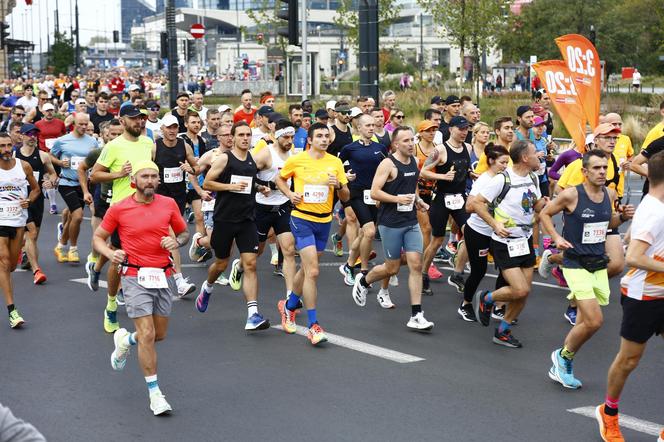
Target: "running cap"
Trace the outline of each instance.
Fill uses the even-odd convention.
[[[159,170],[158,166],[154,162],[150,160],[145,160],[147,161],[142,161],[138,163],[134,168],[132,165],[132,176],[136,176],[136,174],[140,171],[144,169],[151,169],[156,171],[159,172]]]
[[[178,120],[173,114],[169,113],[168,112],[161,120],[161,125],[165,127],[169,127],[175,125],[179,125],[179,121]]]

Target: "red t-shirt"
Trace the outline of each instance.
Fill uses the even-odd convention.
[[[125,87],[125,83],[122,79],[118,77],[115,77],[110,80],[108,85],[111,92],[115,94],[123,92]]]
[[[133,195],[113,205],[109,208],[104,217],[101,226],[105,231],[110,232],[118,231],[122,248],[126,252],[128,263],[137,266],[162,268],[167,266],[170,262],[170,252],[160,246],[161,238],[169,235],[169,226],[177,234],[183,232],[187,227],[176,203],[172,198],[159,195],[155,195],[153,201],[149,204],[137,203]],[[136,276],[139,269],[128,267],[125,276]],[[172,267],[166,271],[169,276],[172,272]]]
[[[234,114],[234,123],[236,123],[243,120],[250,124],[252,123],[256,109],[252,108],[251,113],[247,114],[244,109],[241,109]]]
[[[55,139],[66,134],[65,126],[63,121],[57,118],[55,118],[49,121],[43,118],[34,124],[40,130],[38,137],[39,149],[48,153],[50,150],[46,145],[46,140]]]

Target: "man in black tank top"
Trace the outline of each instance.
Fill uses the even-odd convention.
[[[443,243],[448,219],[451,216],[461,230],[469,216],[465,209],[466,197],[465,193],[466,181],[470,168],[470,161],[469,148],[464,142],[469,128],[469,123],[464,117],[456,116],[449,121],[450,138],[441,145],[435,148],[422,167],[421,174],[423,178],[437,181],[435,193],[429,212],[430,222],[432,229],[432,239],[424,253],[423,262],[423,269],[428,269],[423,272],[423,294],[432,295],[429,283],[428,270],[436,253]],[[463,293],[464,289],[463,270],[467,260],[467,253],[463,243],[458,249],[454,274],[448,277],[448,283],[457,288],[458,293]]]
[[[38,135],[39,129],[29,123],[23,125],[21,129],[23,143],[15,152],[15,157],[28,163],[32,167],[33,173],[39,185],[46,189],[54,189],[57,176],[48,154],[38,149]],[[26,226],[27,232],[24,250],[29,266],[33,272],[33,284],[41,284],[47,280],[39,265],[37,243],[44,212],[44,197],[41,191],[39,195],[28,208],[28,217]]]
[[[581,382],[573,376],[573,359],[584,343],[588,341],[599,329],[604,319],[600,307],[608,305],[610,292],[607,268],[608,261],[605,245],[608,230],[617,228],[623,223],[634,216],[634,206],[624,206],[621,212],[612,213],[613,204],[616,200],[616,191],[605,187],[609,162],[604,152],[600,150],[591,150],[582,157],[582,171],[585,179],[584,183],[565,189],[540,212],[540,220],[542,227],[549,233],[559,249],[564,251],[563,272],[571,293],[567,298],[575,301],[580,314],[576,323],[567,335],[563,347],[553,351],[551,355],[553,365],[549,372],[549,377],[568,388],[575,389],[581,387]],[[551,218],[562,211],[564,227],[562,236],[556,232]]]
[[[266,192],[270,189],[256,184],[257,167],[249,151],[252,133],[248,124],[244,120],[234,124],[231,132],[234,138],[234,145],[232,149],[219,157],[212,165],[205,177],[203,189],[216,192],[214,215],[214,225],[211,240],[211,246],[215,253],[215,262],[209,267],[207,280],[203,282],[200,293],[196,300],[196,307],[200,313],[206,312],[215,281],[227,267],[233,243],[235,243],[240,253],[240,258],[233,261],[229,280],[232,290],[239,290],[242,286],[247,304],[248,312],[245,330],[262,330],[270,328],[270,323],[258,311],[257,295],[258,285],[256,270],[256,261],[259,244],[254,212],[256,190]]]
[[[341,101],[336,104],[335,111],[337,115],[334,125],[331,126],[332,130],[331,135],[331,142],[326,153],[337,156],[343,147],[353,142],[352,136],[349,124],[351,111],[348,103],[344,101]]]
[[[371,186],[371,199],[381,202],[378,214],[378,227],[380,231],[386,262],[381,265],[373,267],[366,275],[361,275],[356,278],[352,293],[354,301],[360,306],[364,306],[370,283],[384,281],[397,274],[401,265],[401,254],[404,253],[411,274],[418,274],[422,268],[422,259],[423,240],[415,210],[428,210],[428,206],[417,194],[417,185],[419,173],[417,160],[414,156],[414,134],[409,128],[397,128],[392,135],[396,152],[382,161],[378,167]],[[426,320],[423,315],[421,305],[422,286],[420,278],[408,278],[411,307],[411,316],[406,327],[419,331],[427,331],[433,329],[434,323]],[[377,298],[382,308],[395,308],[385,285],[379,292]]]

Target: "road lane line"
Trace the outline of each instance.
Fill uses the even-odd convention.
[[[658,436],[664,425],[651,422],[620,413],[619,418],[620,426],[629,429],[653,436]],[[596,419],[595,414],[596,406],[587,406],[566,410],[569,412],[577,414],[594,419]]]
[[[426,360],[423,358],[389,349],[364,342],[325,332],[328,338],[329,343],[373,356],[399,363],[409,363],[422,361]],[[308,328],[301,326],[297,326],[297,335],[306,336]],[[271,326],[276,329],[282,330],[281,325]]]
[[[70,281],[79,283],[87,285],[87,278],[80,278],[76,279],[71,279]],[[102,280],[100,280],[99,283],[99,287],[103,288],[107,288],[108,286],[106,281]]]

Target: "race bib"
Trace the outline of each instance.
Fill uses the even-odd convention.
[[[364,190],[363,193],[363,200],[365,204],[370,205],[376,205],[376,201],[371,198],[371,191],[369,190]]]
[[[20,201],[17,200],[13,201],[0,201],[0,219],[5,220],[16,219],[20,218],[23,214],[22,209],[20,205]]]
[[[296,154],[300,153],[304,151],[304,148],[301,148],[293,147],[292,151],[293,155]]]
[[[318,203],[318,204],[327,202],[329,194],[329,186],[325,185],[321,185],[305,184],[304,187],[303,201],[306,203]]]
[[[235,184],[243,182],[247,182],[247,186],[243,189],[245,190],[237,191],[231,191],[234,193],[247,194],[251,194],[252,189],[253,177],[246,176],[232,175],[231,176],[230,184]]]
[[[168,284],[166,276],[164,270],[159,268],[155,268],[143,267],[138,270],[137,281],[141,286],[150,289],[164,289],[168,288]]]
[[[173,167],[171,168],[164,168],[163,174],[164,176],[164,183],[178,183],[183,181],[184,177],[184,173],[182,169],[178,167]]]
[[[605,241],[609,222],[605,221],[606,222],[584,223],[583,227],[582,244],[595,244],[600,243]]]
[[[397,211],[400,212],[409,212],[413,210],[414,203],[415,201],[414,194],[399,194],[398,197],[409,196],[413,197],[412,202],[409,204],[405,204],[397,203]]]
[[[85,157],[77,156],[72,156],[70,159],[70,169],[77,170],[80,164],[84,161],[85,161]]]
[[[39,182],[40,176],[40,172],[38,171],[34,171],[33,169],[33,175],[35,179],[35,180]]]
[[[444,198],[445,207],[451,210],[458,210],[463,208],[464,203],[464,199],[462,194],[453,194],[449,195],[445,195]]]
[[[54,145],[56,138],[51,138],[49,139],[45,139],[44,141],[45,145],[48,150],[51,150]]]
[[[511,240],[507,244],[509,257],[513,258],[526,255],[530,253],[529,245],[527,238],[520,238],[518,239]]]
[[[201,206],[201,210],[204,212],[209,212],[214,211],[215,203],[215,199],[211,199],[210,201],[203,200]]]

